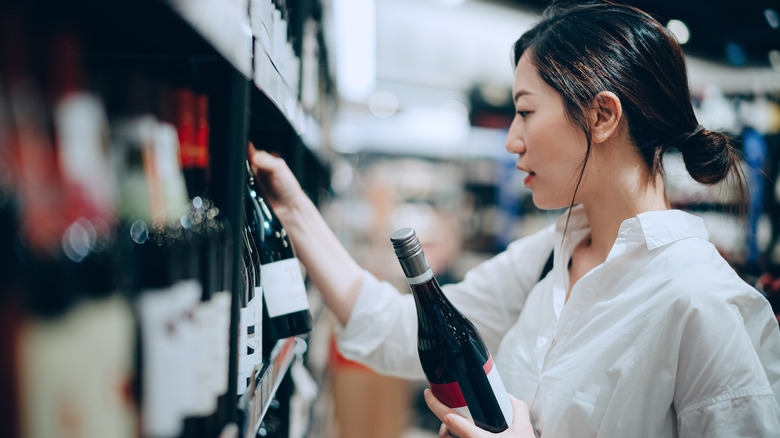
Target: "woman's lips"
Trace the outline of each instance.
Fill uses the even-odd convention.
[[[526,176],[524,180],[524,184],[527,188],[528,187],[535,177],[535,173],[533,172],[529,172],[527,176]]]

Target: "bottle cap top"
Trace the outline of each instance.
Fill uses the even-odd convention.
[[[408,258],[413,256],[422,252],[422,248],[418,238],[414,229],[410,228],[402,228],[392,233],[390,239],[394,247],[397,258]]]

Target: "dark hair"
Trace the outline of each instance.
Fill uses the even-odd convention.
[[[669,31],[654,18],[639,9],[606,1],[564,6],[554,3],[545,10],[542,20],[520,37],[514,46],[514,65],[525,52],[544,81],[561,94],[569,119],[583,130],[587,138],[587,148],[572,202],[580,184],[591,149],[591,136],[584,109],[592,107],[596,95],[602,91],[610,91],[620,99],[629,130],[629,135],[648,167],[651,179],[663,171],[662,155],[673,146],[681,151],[687,170],[694,180],[706,184],[715,184],[734,172],[742,195],[739,207],[744,215],[746,188],[738,154],[730,138],[722,133],[704,130],[697,122],[691,100],[683,51]]]

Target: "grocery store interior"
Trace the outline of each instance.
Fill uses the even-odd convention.
[[[511,44],[541,16],[546,0],[74,0],[7,0],[0,5],[0,431],[5,437],[162,437],[436,438],[440,423],[423,402],[424,381],[408,381],[379,374],[338,354],[335,341],[339,325],[303,272],[312,327],[306,334],[273,338],[253,292],[264,259],[249,257],[246,155],[248,142],[284,158],[335,234],[362,267],[406,293],[409,288],[388,237],[400,227],[415,227],[435,275],[441,284],[460,281],[467,270],[505,249],[509,243],[551,224],[562,212],[537,210],[503,141],[513,116]],[[733,191],[701,185],[689,177],[679,154],[668,153],[664,163],[668,196],[673,206],[702,216],[714,244],[742,278],[762,292],[780,315],[780,4],[776,0],[625,1],[652,14],[667,26],[685,50],[693,102],[699,122],[707,129],[731,134],[741,151],[752,198],[744,218],[737,212]]]

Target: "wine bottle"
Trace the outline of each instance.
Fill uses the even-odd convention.
[[[113,245],[111,196],[94,186],[94,177],[103,188],[110,187],[110,181],[99,178],[107,163],[100,135],[105,119],[99,99],[83,87],[80,80],[80,58],[76,33],[64,27],[49,35],[28,20],[37,16],[26,10],[10,21],[31,24],[13,36],[14,52],[44,54],[40,68],[50,69],[55,66],[58,73],[42,81],[26,63],[13,65],[14,74],[8,76],[9,96],[3,112],[13,115],[14,133],[0,149],[13,150],[14,179],[3,182],[4,188],[12,188],[21,208],[12,212],[26,228],[4,228],[3,243],[13,245],[10,260],[13,277],[25,277],[23,283],[13,279],[9,287],[24,297],[24,308],[16,301],[4,312],[3,332],[11,336],[1,342],[13,349],[13,368],[3,370],[14,382],[15,400],[10,401],[18,418],[16,423],[25,436],[65,436],[75,433],[83,437],[134,437],[134,411],[122,389],[131,383],[133,333],[131,308],[113,286],[113,264],[108,256]],[[26,45],[33,39],[49,50],[35,51]],[[58,412],[68,417],[66,422],[61,415],[41,415],[42,412]],[[16,431],[4,425],[1,429],[13,436]],[[51,93],[49,99],[43,99],[42,89]],[[39,220],[45,233],[37,231]],[[0,28],[11,30],[3,22]],[[0,62],[5,69],[10,63]]]
[[[270,207],[255,189],[255,179],[250,165],[247,161],[248,180],[247,191],[247,220],[258,248],[261,266],[261,281],[263,292],[263,357],[267,358],[277,340],[310,332],[312,328],[312,319],[309,309],[309,305],[300,265],[286,231]]]
[[[218,350],[227,341],[226,336],[228,332],[220,322],[218,293],[221,289],[218,276],[221,269],[218,253],[223,239],[216,227],[216,216],[212,219],[214,207],[209,195],[208,164],[208,135],[197,137],[198,125],[203,125],[204,132],[208,133],[208,122],[195,117],[201,110],[200,105],[196,106],[195,91],[186,87],[180,87],[166,93],[166,101],[161,105],[170,109],[172,122],[176,127],[179,143],[179,162],[187,189],[189,200],[187,211],[181,221],[192,238],[195,265],[192,270],[202,286],[200,300],[194,310],[193,318],[198,340],[195,345],[194,375],[196,379],[192,384],[195,394],[193,408],[185,419],[182,438],[193,438],[215,436],[218,428],[218,397],[226,393],[221,387],[221,371],[227,368],[221,366],[219,360],[228,359],[226,354],[223,359]],[[191,158],[201,151],[205,152],[202,160],[195,161]],[[206,119],[206,104],[205,100],[202,110]]]
[[[243,246],[243,267],[242,275],[243,287],[239,302],[239,331],[238,388],[237,395],[241,395],[247,390],[253,388],[254,373],[261,364],[261,359],[259,349],[262,336],[262,328],[258,326],[258,305],[261,301],[259,262],[257,247],[248,225],[242,230]]]
[[[138,366],[141,424],[143,436],[176,437],[183,433],[183,420],[196,413],[201,396],[195,367],[198,337],[194,316],[202,295],[200,283],[197,278],[197,266],[191,230],[184,228],[182,218],[188,209],[186,186],[178,164],[178,136],[174,126],[157,118],[157,83],[139,70],[128,70],[124,94],[118,102],[126,114],[115,120],[112,130],[114,160],[119,188],[120,219],[124,225],[121,234],[126,283],[136,309],[139,339]]]
[[[475,326],[455,308],[443,293],[426,259],[420,243],[414,230],[410,228],[403,228],[392,233],[391,240],[397,257],[406,276],[415,300],[418,319],[418,351],[421,363],[433,393],[440,401],[473,422],[479,427],[491,432],[500,432],[512,425],[513,411],[506,390],[495,366],[491,355]]]

